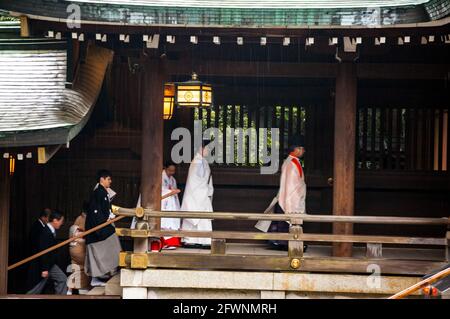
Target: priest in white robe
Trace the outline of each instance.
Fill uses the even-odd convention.
[[[210,167],[208,162],[205,157],[208,151],[206,147],[202,147],[199,152],[197,152],[190,165],[185,189],[182,202],[181,211],[213,212],[212,199],[214,190],[213,185]],[[204,231],[212,231],[212,221],[209,219],[202,219],[184,218],[182,222],[182,230],[191,231],[189,230]],[[198,238],[184,237],[183,242],[185,247],[194,247],[209,248],[211,244],[211,238]]]
[[[305,214],[306,187],[305,178],[303,168],[299,159],[304,155],[305,151],[304,144],[302,136],[294,136],[290,142],[289,150],[290,152],[283,164],[281,170],[280,185],[278,193],[264,213],[292,213]],[[261,220],[254,226],[258,229],[264,232],[289,232],[289,224],[284,221],[267,221]],[[270,244],[276,248],[287,249],[287,241],[270,241]]]

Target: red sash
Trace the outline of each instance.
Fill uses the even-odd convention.
[[[298,171],[301,178],[303,177],[303,171],[302,167],[298,158],[292,155],[291,155],[293,158],[291,162],[294,163],[297,168]]]

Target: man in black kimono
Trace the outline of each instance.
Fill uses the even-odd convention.
[[[86,252],[85,271],[88,276],[92,277],[91,286],[104,286],[109,278],[116,273],[118,267],[119,255],[121,248],[119,240],[115,232],[115,227],[111,224],[86,236]],[[111,201],[113,192],[110,189],[112,181],[110,172],[106,170],[102,170],[98,172],[97,178],[98,183],[90,197],[89,208],[87,212],[85,229],[86,231],[103,223],[114,217],[111,210]]]
[[[56,251],[54,250],[32,261],[30,272],[35,275],[29,277],[29,286],[32,287],[26,294],[41,294],[48,280],[53,281],[56,294],[60,294],[65,295],[67,292],[67,284],[66,286],[67,277],[63,271],[56,264]],[[41,251],[51,247],[57,244],[56,238],[56,230],[62,226],[64,222],[64,218],[61,213],[54,211],[49,215],[49,221],[39,235],[37,250]]]
[[[31,227],[29,235],[29,249],[30,249],[29,253],[30,255],[34,254],[38,252],[38,243],[40,234],[45,227],[49,220],[49,216],[51,212],[50,208],[45,208],[44,210],[40,212],[39,218],[35,220]]]

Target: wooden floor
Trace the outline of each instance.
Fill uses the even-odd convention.
[[[383,247],[383,258],[390,259],[420,260],[429,261],[443,261],[445,257],[445,253],[443,249],[406,248]],[[267,256],[287,256],[287,251],[282,251],[271,249],[267,245],[259,243],[227,243],[226,250],[228,255],[244,255]],[[304,257],[330,257],[332,254],[332,247],[323,245],[309,245]],[[207,254],[211,253],[209,249],[181,248],[183,247],[172,250],[164,250],[165,253]],[[365,247],[353,247],[353,258],[364,258],[366,254],[366,250]]]

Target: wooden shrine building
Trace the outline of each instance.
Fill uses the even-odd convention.
[[[274,273],[303,276],[307,273],[354,274],[370,273],[369,266],[376,262],[383,275],[404,276],[410,285],[417,277],[448,264],[449,252],[450,179],[448,150],[450,93],[450,0],[292,1],[138,0],[65,1],[61,0],[0,0],[0,31],[0,294],[23,293],[26,265],[7,272],[7,266],[26,257],[28,229],[44,207],[60,209],[68,220],[58,235],[62,241],[95,184],[95,172],[103,167],[113,171],[113,188],[118,194],[114,202],[130,215],[141,192],[148,232],[139,235],[129,229],[129,219],[117,223],[118,233],[123,235],[122,286],[150,293],[150,286],[131,287],[126,281],[140,271],[195,271],[192,279],[203,271],[228,270]],[[260,175],[261,156],[253,163],[248,148],[243,163],[212,163],[215,190],[213,206],[218,213],[213,219],[212,252],[147,252],[148,237],[159,234],[162,162],[170,159],[173,129],[181,126],[194,130],[194,120],[201,120],[204,128],[280,128],[280,161],[285,157],[289,137],[300,132],[307,139],[304,166],[308,189],[306,205],[308,218],[296,222],[284,239],[292,241],[289,252],[263,252],[261,240],[270,238],[256,234],[254,214],[261,214],[277,192],[280,174]],[[193,72],[213,87],[213,105],[207,108],[175,107],[170,115],[163,110],[165,83],[189,81]],[[182,164],[176,176],[182,189],[185,184],[188,164]],[[67,265],[68,251],[59,249],[60,264]],[[304,256],[299,244],[305,241],[311,246]],[[407,281],[386,291],[402,290]],[[246,148],[252,137],[243,137]]]

